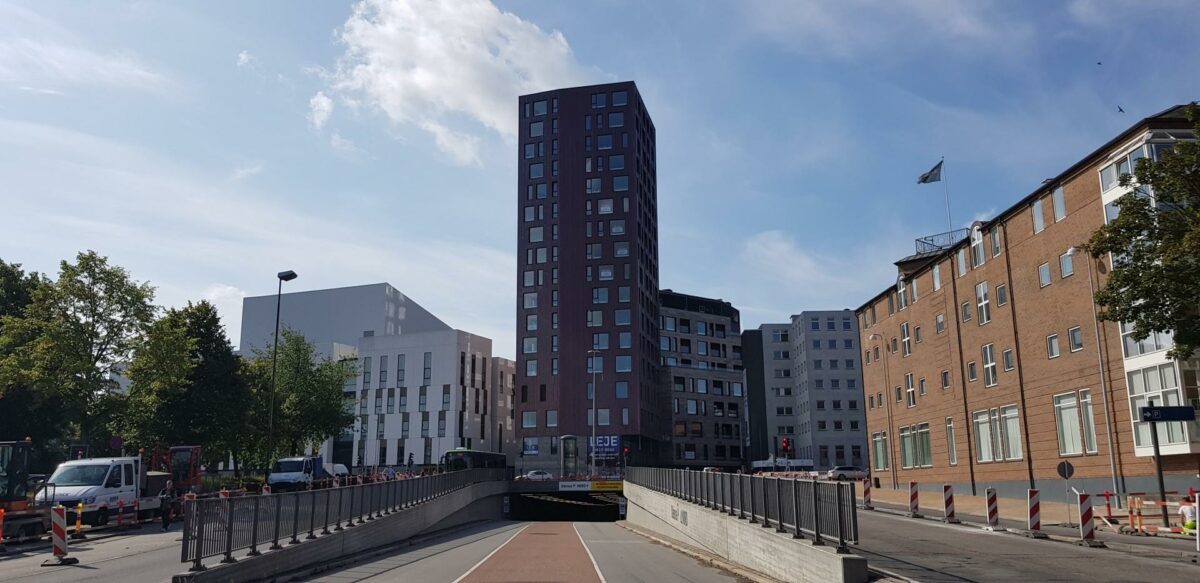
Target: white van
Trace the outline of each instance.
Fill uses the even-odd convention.
[[[116,518],[119,509],[123,509],[127,518],[132,518],[135,502],[139,503],[142,517],[151,516],[158,510],[158,492],[164,485],[169,476],[160,472],[152,472],[151,487],[147,487],[147,477],[143,475],[140,459],[133,457],[121,458],[103,458],[72,460],[60,464],[37,495],[38,504],[61,504],[67,508],[70,522],[74,520],[74,513],[79,502],[83,502],[83,522],[97,526],[103,525]]]

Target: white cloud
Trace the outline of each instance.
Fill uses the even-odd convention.
[[[477,124],[511,140],[517,136],[516,98],[522,94],[589,82],[599,76],[578,64],[565,37],[559,31],[546,31],[512,13],[503,12],[487,0],[461,0],[450,2],[431,0],[361,0],[337,35],[346,50],[328,76],[330,88],[350,99],[361,101],[383,113],[395,124],[420,129],[430,134],[439,149],[458,165],[479,164],[479,138],[464,128]]]
[[[230,179],[234,181],[239,181],[251,176],[259,174],[263,171],[264,167],[262,163],[254,163],[236,167],[230,177]]]
[[[65,92],[50,88],[35,87],[24,85],[18,87],[19,90],[32,93],[60,96],[65,95]]]
[[[336,150],[347,152],[353,152],[357,150],[357,148],[353,141],[343,137],[336,131],[332,133],[330,140],[330,145]]]
[[[973,53],[990,53],[993,58],[999,54],[1022,50],[1033,37],[1033,27],[1005,16],[1002,12],[1003,5],[990,0],[967,2],[955,0],[893,0],[886,2],[867,0],[840,0],[836,2],[779,0],[755,0],[744,5],[750,34],[756,38],[762,36],[810,57],[852,60],[864,57],[883,58],[899,58],[932,51],[951,56]]]
[[[309,106],[310,110],[309,115],[310,124],[315,128],[319,130],[324,126],[331,116],[334,108],[334,103],[323,91],[319,91],[310,99]]]
[[[254,64],[255,59],[247,50],[243,50],[238,53],[236,63],[237,67],[241,68],[252,67]]]
[[[513,325],[515,257],[511,253],[450,238],[417,237],[393,228],[364,240],[356,217],[325,214],[310,215],[297,211],[289,196],[253,189],[242,183],[230,183],[226,174],[207,175],[169,159],[120,142],[50,126],[0,119],[0,175],[5,176],[6,188],[0,190],[0,205],[14,215],[30,219],[12,224],[5,233],[5,254],[35,269],[52,271],[58,259],[72,256],[80,249],[93,248],[125,267],[135,276],[159,287],[158,302],[176,307],[209,295],[236,302],[232,290],[214,287],[213,281],[255,294],[273,292],[273,275],[283,265],[302,274],[299,290],[389,281],[453,326],[491,337],[499,354],[515,355]],[[238,315],[230,308],[222,311],[223,322],[230,331],[238,329]],[[71,209],[69,216],[49,209]]]
[[[964,224],[963,227],[969,227],[977,221],[982,222],[988,221],[996,217],[997,211],[996,207],[989,207],[988,209],[976,212],[971,219]]]
[[[1162,12],[1170,12],[1179,17],[1190,10],[1194,19],[1197,5],[1194,0],[1072,0],[1067,7],[1067,14],[1079,24],[1089,27],[1102,28],[1127,25],[1133,20],[1150,16],[1156,16]]]
[[[90,46],[73,32],[30,10],[10,4],[0,3],[0,83],[21,87],[102,86],[124,89],[161,90],[169,84],[168,77],[144,64],[136,55],[126,52],[103,51]]]

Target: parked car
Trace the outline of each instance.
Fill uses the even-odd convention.
[[[555,480],[552,474],[546,471],[540,470],[532,470],[521,476],[521,479],[533,481],[542,481]]]
[[[869,472],[861,467],[849,466],[837,466],[825,472],[824,478],[830,480],[860,480],[869,478]]]
[[[709,467],[704,467],[702,471],[704,472],[711,473],[719,473],[723,471],[720,467],[715,467],[711,466]]]

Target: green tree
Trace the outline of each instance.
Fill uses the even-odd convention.
[[[1147,157],[1140,159],[1133,175],[1122,175],[1120,184],[1136,188],[1118,200],[1120,216],[1095,232],[1085,247],[1093,256],[1113,253],[1113,268],[1105,285],[1096,294],[1096,303],[1103,308],[1102,317],[1107,320],[1132,323],[1134,340],[1142,340],[1154,332],[1173,332],[1175,345],[1168,354],[1173,358],[1186,359],[1200,348],[1200,142],[1182,141],[1156,160]],[[1200,107],[1193,103],[1185,109],[1184,114],[1200,136]]]
[[[108,376],[114,364],[128,359],[133,347],[153,318],[153,287],[132,280],[127,272],[93,251],[78,254],[75,263],[62,261],[57,279],[45,285],[36,285],[29,302],[19,314],[0,317],[0,392],[26,386],[33,391],[35,402],[54,402],[63,421],[53,425],[62,436],[74,435],[92,444],[94,453],[107,451],[109,417],[117,412],[102,400],[109,396],[114,385]]]
[[[279,456],[304,453],[307,446],[319,443],[339,433],[355,419],[345,408],[343,393],[344,382],[356,374],[354,367],[348,363],[317,357],[313,345],[297,332],[284,329],[278,351],[278,385],[275,391],[274,451],[266,451],[271,388],[271,346],[255,354],[257,358],[243,369],[250,385],[260,414],[256,415],[253,427],[256,438],[254,442],[262,446],[255,459],[268,462]]]

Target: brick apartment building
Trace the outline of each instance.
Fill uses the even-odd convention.
[[[1100,288],[1111,266],[1109,256],[1090,260],[1084,252],[1068,252],[1119,211],[1114,201],[1130,190],[1117,185],[1119,174],[1130,172],[1138,157],[1159,155],[1176,140],[1194,138],[1178,106],[1140,121],[989,221],[976,223],[969,229],[917,240],[916,254],[897,261],[897,281],[858,308],[872,474],[884,488],[914,481],[931,490],[946,482],[972,494],[994,486],[1002,496],[1023,497],[1025,488],[1042,487],[1044,500],[1065,495],[1055,467],[1067,460],[1076,468],[1070,485],[1092,492],[1157,491],[1149,426],[1134,417],[1145,404],[1200,406],[1198,361],[1168,361],[1169,335],[1158,335],[1137,343],[1116,323],[1095,320],[1090,287]],[[1195,422],[1159,424],[1168,491],[1200,486],[1200,429]]]

